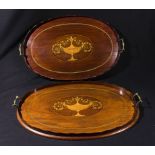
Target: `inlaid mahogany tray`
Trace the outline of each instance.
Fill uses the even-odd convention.
[[[67,139],[87,139],[92,138],[103,137],[115,134],[123,131],[132,126],[137,120],[139,116],[139,108],[134,95],[130,92],[123,88],[114,85],[99,83],[72,83],[70,84],[56,85],[43,88],[30,93],[25,96],[20,103],[17,111],[17,115],[18,119],[22,126],[31,131],[37,134],[48,137],[52,138]]]
[[[138,94],[134,94],[124,88],[111,84],[92,82],[74,82],[76,81],[65,84],[53,85],[38,89],[36,89],[21,98],[17,110],[17,117],[21,125],[33,133],[43,136],[51,138],[73,140],[89,139],[105,137],[121,132],[129,128],[135,124],[139,117],[139,103],[141,99]],[[124,49],[124,43],[115,30],[110,26],[103,22],[93,19],[85,17],[66,17],[42,22],[31,29],[20,46],[20,51],[30,69],[36,73],[49,79],[64,80],[80,80],[95,77],[108,71],[115,65],[119,58],[120,54]],[[14,105],[16,104],[18,97],[15,98]]]
[[[51,79],[68,80],[78,80],[85,79],[97,76],[104,73],[112,67],[117,61],[122,50],[124,45],[122,41],[119,37],[115,30],[106,24],[97,20],[91,18],[81,17],[66,17],[47,21],[37,25],[33,28],[29,32],[25,38],[23,43],[21,44],[20,51],[24,55],[26,62],[31,69],[36,73]]]

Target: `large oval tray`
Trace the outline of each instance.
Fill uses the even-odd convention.
[[[122,49],[119,37],[115,30],[105,23],[92,18],[80,17],[66,17],[62,18],[49,20],[40,24],[35,26],[32,30],[30,30],[20,48],[28,65],[34,72],[43,76],[51,79],[68,80],[76,80],[85,79],[97,76],[102,74],[110,69],[115,65],[119,57],[121,49]]]
[[[123,131],[127,129],[135,124],[139,116],[139,107],[137,106],[132,93],[123,88],[113,85],[97,83],[70,83],[72,84],[67,84],[51,86],[37,90],[26,95],[20,103],[17,111],[17,115],[18,119],[22,126],[31,131],[35,133],[46,137],[72,140],[79,139],[89,139],[109,136]]]

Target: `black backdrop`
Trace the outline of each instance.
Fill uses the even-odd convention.
[[[0,145],[122,145],[155,145],[155,88],[154,90],[155,82],[154,83],[155,76],[155,10],[0,10]],[[132,128],[122,133],[108,138],[102,139],[83,141],[63,141],[44,138],[33,134],[21,127],[16,119],[15,110],[11,105],[15,96],[18,95],[22,97],[29,91],[42,86],[55,83],[59,83],[60,81],[49,80],[41,77],[28,70],[21,56],[19,56],[18,47],[19,42],[22,40],[26,32],[35,24],[45,19],[63,16],[69,16],[72,15],[79,15],[92,17],[109,22],[111,24],[123,34],[126,42],[126,51],[121,56],[118,64],[109,72],[104,75],[98,77],[90,80],[107,81],[105,82],[114,83],[124,87],[134,92],[138,91],[144,101],[142,104],[142,115],[138,123]]]

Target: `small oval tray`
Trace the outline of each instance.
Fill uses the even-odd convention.
[[[30,93],[25,96],[21,101],[18,108],[17,113],[17,117],[22,126],[34,133],[43,136],[51,138],[62,139],[74,140],[81,139],[90,139],[110,136],[123,131],[134,125],[138,119],[139,115],[139,107],[134,99],[134,95],[130,92],[123,88],[110,84],[93,83],[74,83],[59,85],[45,87],[38,90]]]
[[[122,49],[119,36],[115,30],[105,23],[92,18],[82,17],[63,17],[65,18],[54,19],[43,22],[41,24],[37,25],[28,33],[23,42],[20,49],[23,54],[27,64],[34,72],[40,75],[51,79],[66,80],[77,80],[86,79],[98,76],[111,69],[115,65],[119,58],[120,53]]]

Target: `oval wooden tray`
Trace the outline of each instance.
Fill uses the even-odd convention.
[[[134,125],[138,119],[139,115],[139,107],[137,106],[132,93],[123,88],[119,87],[115,85],[96,83],[72,83],[70,84],[56,85],[43,88],[36,91],[30,93],[23,98],[19,105],[17,112],[17,117],[22,126],[34,133],[47,137],[51,138],[66,139],[70,140],[83,139],[90,139],[104,137],[112,135],[123,131]]]
[[[119,57],[121,49],[121,46],[119,37],[115,30],[108,25],[103,22],[91,18],[81,17],[66,17],[62,18],[50,20],[37,25],[31,30],[29,32],[21,45],[21,50],[28,65],[34,72],[40,75],[51,79],[68,80],[76,80],[85,79],[98,76],[109,70],[113,66],[115,65]]]

